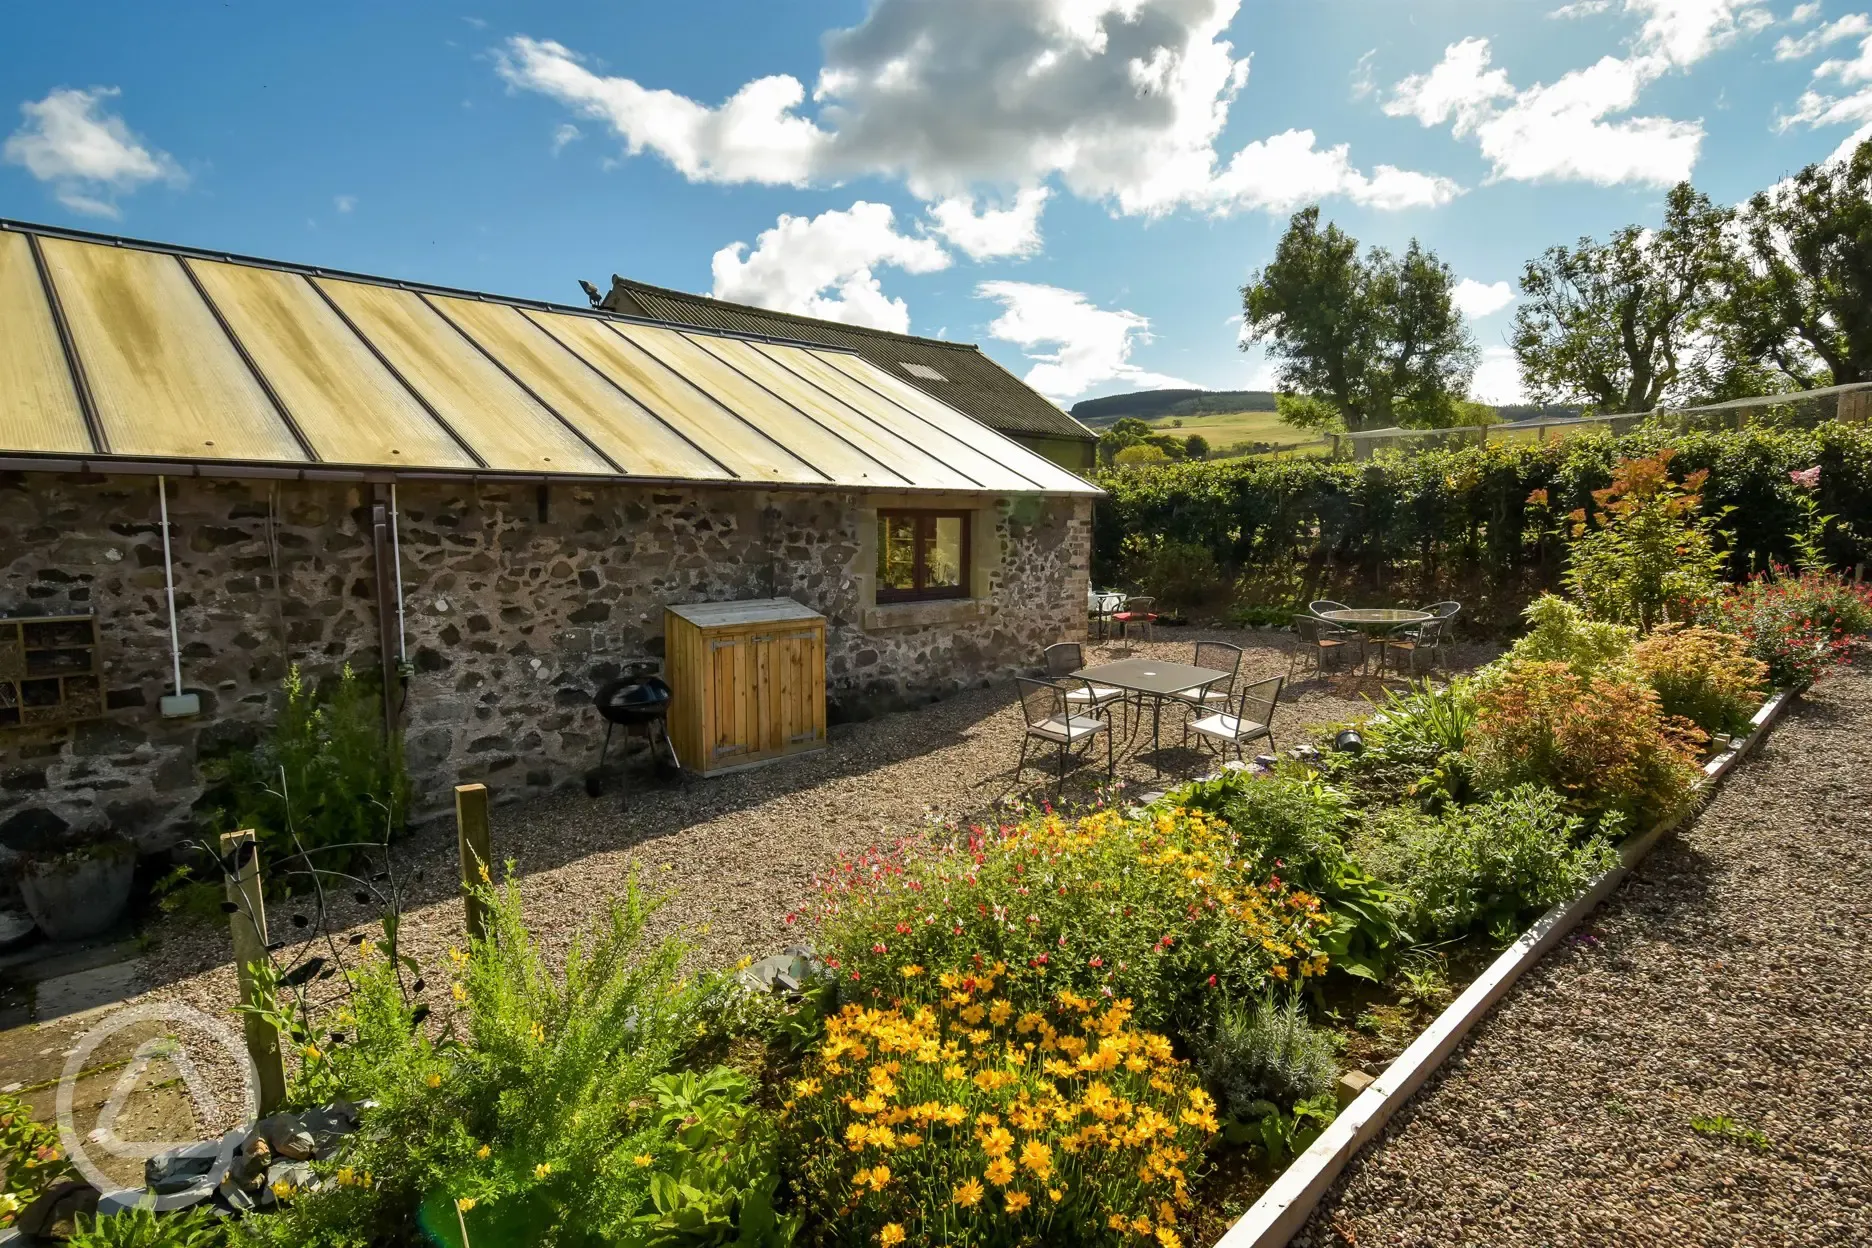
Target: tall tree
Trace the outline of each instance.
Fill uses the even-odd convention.
[[[1662,225],[1656,231],[1628,225],[1603,244],[1583,237],[1575,247],[1555,246],[1527,264],[1519,286],[1526,299],[1517,312],[1513,345],[1529,395],[1539,402],[1584,402],[1603,412],[1642,412],[1703,393],[1720,353],[1713,317],[1722,301],[1727,261],[1724,233],[1734,214],[1684,182],[1669,191]]]
[[[1317,205],[1295,213],[1271,260],[1242,290],[1245,343],[1267,343],[1283,390],[1329,400],[1348,429],[1360,429],[1397,423],[1448,424],[1473,375],[1478,352],[1453,301],[1454,275],[1447,266],[1413,240],[1401,258],[1376,247],[1361,258],[1358,241],[1330,222],[1322,228]]]
[[[1753,196],[1740,220],[1730,290],[1723,318],[1736,367],[1766,370],[1774,382],[1768,389],[1799,388],[1872,380],[1872,140],[1866,140],[1845,160],[1809,165],[1793,177]]]

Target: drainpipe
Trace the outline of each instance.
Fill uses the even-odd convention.
[[[200,712],[199,694],[183,692],[179,650],[179,633],[176,610],[169,518],[166,496],[166,477],[158,474],[159,503],[163,550],[165,581],[172,660],[173,693],[160,698],[160,713],[166,718],[194,716]]]
[[[396,484],[393,480],[390,485],[390,530],[397,602],[398,654],[400,663],[407,663],[407,652],[405,622],[405,593],[401,575],[400,552],[400,526]]]
[[[396,689],[401,676],[401,669],[393,643],[392,631],[391,596],[393,592],[391,568],[392,559],[388,512],[384,501],[374,501],[371,508],[371,522],[375,572],[374,581],[379,630],[379,644],[385,732],[387,738],[394,737],[396,729]]]

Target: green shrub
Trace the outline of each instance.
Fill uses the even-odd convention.
[[[1739,636],[1706,628],[1662,625],[1633,648],[1633,659],[1641,673],[1659,695],[1663,714],[1685,718],[1713,736],[1728,736],[1746,729],[1767,681],[1767,665],[1745,653],[1746,642]]]
[[[1336,1051],[1327,1034],[1312,1027],[1298,997],[1288,996],[1230,1003],[1220,1011],[1212,1029],[1198,1041],[1195,1063],[1224,1114],[1238,1118],[1248,1117],[1255,1101],[1270,1101],[1283,1108],[1330,1092],[1339,1072]]]
[[[1506,662],[1488,676],[1478,697],[1478,713],[1465,753],[1473,762],[1475,782],[1484,792],[1505,792],[1531,782],[1557,791],[1575,811],[1592,816],[1615,815],[1645,824],[1682,807],[1698,774],[1697,759],[1706,735],[1693,724],[1665,716],[1658,693],[1629,669],[1584,676],[1563,662]]]
[[[182,1212],[158,1214],[147,1207],[139,1206],[110,1216],[87,1218],[80,1214],[67,1248],[217,1248],[225,1242],[225,1228],[207,1209],[198,1207]]]
[[[320,1172],[332,1184],[291,1198],[280,1214],[239,1224],[254,1242],[322,1248],[423,1240],[460,1248],[460,1224],[480,1248],[510,1243],[576,1246],[730,1242],[737,1226],[748,1244],[784,1244],[793,1226],[775,1217],[772,1126],[747,1106],[748,1084],[727,1073],[671,1076],[695,1030],[697,992],[676,978],[684,950],[676,941],[647,942],[645,925],[654,908],[634,882],[555,970],[522,922],[520,889],[513,882],[484,894],[491,908],[492,934],[433,973],[453,981],[426,989],[413,960],[395,951],[395,924],[386,923],[386,948],[361,947],[359,964],[346,972],[351,996],[336,1012],[279,1011],[275,1017],[302,1057],[293,1085],[295,1101],[341,1096],[370,1103],[360,1130]]]
[[[1475,693],[1468,679],[1459,676],[1440,689],[1425,679],[1403,692],[1387,689],[1384,700],[1364,725],[1367,752],[1389,761],[1421,767],[1432,767],[1446,755],[1463,751],[1476,717]]]
[[[203,773],[209,787],[206,803],[211,831],[255,828],[266,862],[279,864],[302,849],[312,853],[311,866],[339,871],[363,861],[370,847],[401,831],[408,812],[410,790],[399,736],[386,740],[380,690],[346,666],[321,688],[309,683],[296,665],[282,682],[283,702],[269,737],[257,747],[203,763]],[[280,870],[268,878],[292,892],[309,888],[309,877]],[[302,860],[294,868],[303,873],[309,866]]]
[[[1396,892],[1407,912],[1406,926],[1421,941],[1485,931],[1504,942],[1520,932],[1531,917],[1578,892],[1589,880],[1617,863],[1617,851],[1604,834],[1582,840],[1585,824],[1567,811],[1561,795],[1536,785],[1525,785],[1481,803],[1433,818],[1406,806],[1372,812],[1356,843],[1356,857]]]
[[[1621,459],[1614,467],[1610,486],[1593,494],[1593,504],[1570,512],[1572,538],[1565,584],[1595,618],[1646,629],[1666,620],[1692,618],[1717,593],[1726,559],[1716,548],[1711,521],[1701,514],[1701,490],[1709,470],[1700,468],[1677,481],[1668,472],[1676,450],[1665,448],[1642,458]]]
[[[1136,534],[1126,540],[1122,574],[1125,582],[1140,587],[1140,592],[1154,596],[1160,609],[1180,611],[1204,604],[1219,594],[1225,585],[1210,551],[1198,545]]]
[[[1528,630],[1512,644],[1503,661],[1485,669],[1484,678],[1501,674],[1516,664],[1532,662],[1565,662],[1576,674],[1589,677],[1610,669],[1628,668],[1637,632],[1632,626],[1593,620],[1578,605],[1549,593],[1538,598],[1523,612]]]

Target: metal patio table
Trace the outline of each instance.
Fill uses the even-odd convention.
[[[1437,617],[1428,612],[1401,608],[1349,608],[1329,610],[1318,613],[1319,617],[1333,623],[1348,626],[1366,635],[1368,642],[1361,672],[1369,671],[1369,640],[1404,625],[1427,622]],[[1380,662],[1381,675],[1383,660],[1381,655]]]
[[[1190,690],[1206,690],[1210,684],[1229,678],[1229,673],[1193,665],[1142,658],[1134,658],[1085,668],[1070,674],[1075,678],[1083,679],[1095,685],[1114,687],[1139,695],[1141,708],[1142,697],[1154,698],[1152,721],[1152,752],[1154,757],[1160,747],[1160,711],[1165,698]]]

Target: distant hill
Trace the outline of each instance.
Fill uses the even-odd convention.
[[[1194,389],[1161,389],[1080,401],[1069,410],[1074,418],[1094,428],[1107,426],[1127,417],[1149,420],[1165,417],[1185,417],[1251,411],[1274,411],[1276,406],[1274,391],[1210,391]]]
[[[1521,422],[1539,420],[1554,420],[1579,418],[1586,410],[1580,406],[1521,404],[1497,406],[1497,411],[1504,422]]]

